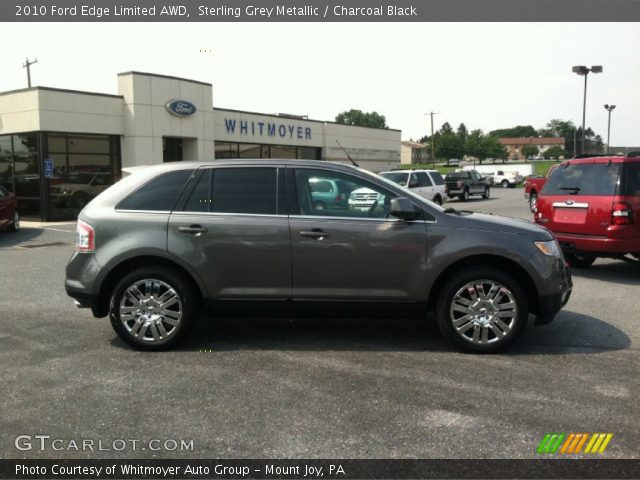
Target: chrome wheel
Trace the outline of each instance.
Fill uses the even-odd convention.
[[[182,301],[175,289],[165,282],[155,279],[141,279],[128,286],[122,295],[118,310],[120,321],[129,334],[142,342],[158,342],[166,340],[176,333],[183,316],[183,306]]]
[[[483,279],[468,283],[456,292],[450,305],[449,316],[454,329],[460,337],[471,343],[481,345],[491,344],[504,338],[512,331],[517,322],[518,314],[518,306],[514,294],[502,284],[492,280]]]

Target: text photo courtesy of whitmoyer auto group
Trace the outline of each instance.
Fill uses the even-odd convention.
[[[232,0],[23,0],[0,3],[0,318],[0,480],[170,479],[325,480],[442,479],[640,479],[640,314],[640,134],[635,117],[640,110],[640,69],[633,58],[640,49],[640,2],[513,0],[384,0]]]

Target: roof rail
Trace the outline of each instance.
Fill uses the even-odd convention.
[[[602,153],[598,153],[600,154],[582,154],[574,156],[573,159],[587,158],[602,157],[611,156],[615,156],[613,155],[609,155]]]

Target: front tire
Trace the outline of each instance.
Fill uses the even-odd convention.
[[[490,190],[487,186],[482,196],[484,200],[485,199],[489,199],[490,197]]]
[[[14,218],[12,223],[8,229],[9,232],[18,232],[20,229],[20,218],[19,214],[16,210],[14,213]]]
[[[194,322],[198,312],[198,298],[193,292],[193,287],[187,278],[175,270],[164,267],[141,267],[124,276],[116,285],[110,301],[109,316],[113,328],[120,338],[130,345],[141,350],[164,350],[172,347],[180,341]]]
[[[513,342],[521,335],[528,321],[528,307],[527,298],[519,282],[508,273],[489,267],[475,267],[470,269],[456,273],[446,281],[444,288],[439,293],[436,308],[436,316],[439,327],[443,334],[464,350],[476,353],[489,353],[501,350]]]

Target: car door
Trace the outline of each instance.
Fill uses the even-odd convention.
[[[430,178],[426,172],[416,172],[415,174],[417,177],[419,184],[420,195],[429,200],[433,200],[435,193],[433,184]]]
[[[405,222],[387,216],[390,200],[396,195],[379,184],[365,178],[328,169],[296,167],[287,169],[287,186],[290,198],[290,221],[293,267],[293,296],[295,300],[325,299],[348,300],[414,300],[418,298],[426,277],[427,253],[426,225],[424,220]],[[310,181],[314,177],[349,182],[356,191],[368,190],[377,194],[375,202],[366,208],[354,206],[327,211],[314,209],[311,196]]]
[[[288,299],[291,295],[291,243],[285,202],[281,198],[279,190],[284,184],[284,166],[267,166],[226,166],[201,168],[186,188],[169,218],[168,231],[168,251],[191,265],[203,280],[212,299]]]
[[[481,175],[477,172],[472,170],[471,174],[471,178],[472,184],[471,189],[472,193],[479,193],[484,192],[485,185],[483,184],[481,180]]]

